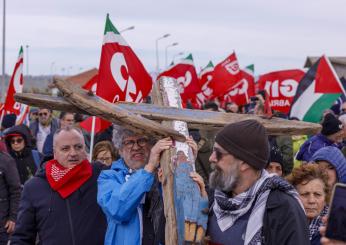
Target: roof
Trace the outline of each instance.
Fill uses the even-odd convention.
[[[79,87],[82,87],[98,73],[98,69],[94,68],[89,70],[88,70],[84,72],[77,74],[73,76],[67,77],[67,79],[66,80],[70,82],[76,84],[81,86]]]
[[[340,56],[331,56],[327,58],[330,60],[330,61],[339,77],[339,78],[343,77],[346,78],[346,57]],[[305,62],[304,67],[310,67],[321,57],[313,56],[308,56]]]

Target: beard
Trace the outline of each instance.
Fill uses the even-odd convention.
[[[224,173],[217,165],[211,173],[209,179],[209,184],[212,189],[215,189],[220,190],[226,193],[232,192],[238,183],[239,179],[239,166],[235,166],[235,168],[231,169],[228,173]]]

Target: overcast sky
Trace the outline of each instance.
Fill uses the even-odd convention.
[[[169,32],[171,37],[159,41],[160,59],[160,68],[164,69],[165,47],[174,42],[178,42],[179,46],[168,48],[168,60],[171,61],[174,55],[180,52],[192,53],[197,68],[204,67],[210,59],[216,64],[225,58],[235,49],[241,67],[254,63],[256,74],[287,68],[302,68],[307,55],[319,56],[323,54],[334,56],[346,56],[346,21],[345,14],[346,0],[215,0],[211,1],[183,0],[165,1],[129,0],[123,1],[91,0],[6,0],[6,15],[6,72],[11,74],[17,57],[20,45],[29,45],[29,74],[33,75],[65,74],[71,75],[98,66],[100,57],[106,13],[109,13],[113,23],[118,30],[134,25],[136,29],[122,33],[124,37],[133,49],[149,72],[155,69],[156,62],[155,51],[155,39]],[[27,70],[25,64],[24,75]],[[25,52],[25,62],[27,57]]]

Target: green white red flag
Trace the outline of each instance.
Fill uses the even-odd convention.
[[[135,102],[140,102],[148,95],[152,88],[152,78],[146,70],[141,62],[125,40],[114,26],[109,18],[107,14],[100,64],[99,69],[99,83],[97,86],[96,94],[110,102],[124,101]]]
[[[307,72],[299,83],[296,93],[294,97],[290,112],[290,117],[296,117],[301,120],[311,122],[320,122],[324,110],[330,108],[333,104],[342,94],[346,94],[341,82],[327,57],[323,55]]]
[[[266,90],[269,96],[269,100],[271,108],[276,111],[279,111],[283,113],[288,114],[290,110],[296,91],[300,81],[306,73],[302,70],[298,69],[294,69],[292,70],[283,70],[267,73],[259,76],[257,84],[258,86],[258,90]]]
[[[14,94],[16,93],[20,93],[22,92],[24,83],[23,78],[23,48],[21,45],[17,61],[15,65],[15,67],[11,77],[8,89],[7,94],[3,108],[5,114],[9,113],[13,113],[17,115],[17,117],[20,113],[22,104],[15,101],[14,98]]]
[[[141,62],[128,44],[111,22],[108,13],[107,15],[99,69],[98,75],[88,85],[95,87],[95,80],[97,83],[96,94],[102,98],[110,102],[125,101],[139,103],[149,94],[152,88],[152,78],[146,70]],[[109,126],[111,124],[103,120],[96,120],[96,127],[97,131],[101,131]],[[87,130],[91,129],[91,118],[82,123],[81,126]]]
[[[201,90],[199,83],[198,78],[194,64],[192,54],[190,54],[185,58],[181,60],[181,61],[169,68],[158,76],[158,79],[163,76],[171,77],[177,80],[180,89],[180,93],[183,103],[183,107],[190,100],[191,103],[194,104],[196,103],[196,94],[200,92]]]

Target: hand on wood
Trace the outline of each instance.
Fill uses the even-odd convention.
[[[201,196],[202,197],[207,197],[207,193],[205,189],[205,185],[202,177],[196,172],[191,172],[190,175],[191,178],[197,183],[200,190]]]
[[[160,162],[160,156],[163,151],[171,148],[173,144],[173,142],[171,138],[167,137],[160,140],[153,146],[151,150],[149,159],[148,163],[145,167],[145,171],[146,170],[150,172],[154,172],[158,167]]]

